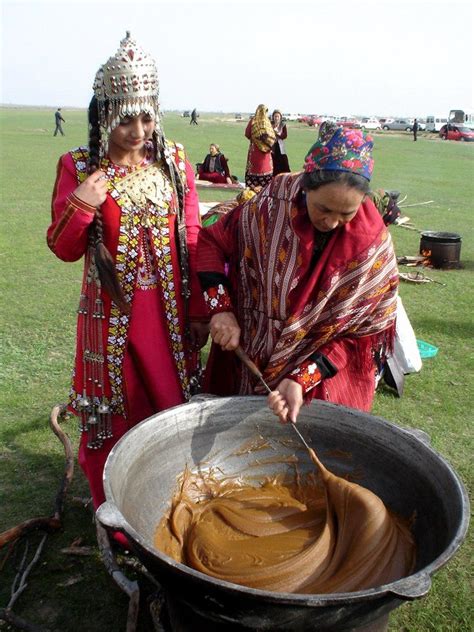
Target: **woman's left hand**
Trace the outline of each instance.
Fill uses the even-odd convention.
[[[267,400],[269,407],[275,415],[279,417],[282,423],[290,422],[295,423],[299,412],[303,402],[303,390],[300,384],[292,380],[285,378],[280,382],[275,391],[269,394]]]
[[[209,333],[209,323],[200,322],[196,321],[190,321],[190,339],[191,349],[198,350],[202,348],[206,343],[208,339]]]

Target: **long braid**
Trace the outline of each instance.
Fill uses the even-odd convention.
[[[95,252],[95,260],[100,280],[103,287],[122,312],[129,313],[130,308],[125,298],[116,272],[114,260],[103,242],[103,221],[101,208],[98,207],[95,214],[95,218],[91,228],[91,234],[93,241]],[[89,157],[88,171],[91,175],[100,168],[101,154],[101,142],[97,99],[93,97],[89,106]]]
[[[185,206],[184,200],[185,196],[184,185],[177,166],[172,158],[169,161],[165,159],[164,165],[168,172],[173,188],[176,192],[177,198],[177,211],[176,232],[182,281],[182,293],[186,304],[190,296],[189,281],[189,259],[186,235]],[[163,136],[158,137],[155,130],[152,137],[156,157],[160,157],[160,144],[163,145],[165,141]]]
[[[176,165],[173,159],[168,160],[164,159],[163,163],[164,167],[167,171],[174,190],[176,191],[177,201],[177,220],[175,225],[181,274],[181,280],[182,294],[185,306],[185,325],[187,330],[189,325],[187,316],[188,312],[188,304],[190,295],[189,276],[189,258],[187,245],[184,200],[185,194],[184,185]],[[155,158],[158,159],[163,156],[162,147],[164,148],[165,139],[162,133],[158,134],[155,128],[152,137]]]

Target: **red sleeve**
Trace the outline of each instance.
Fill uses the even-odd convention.
[[[336,338],[330,341],[318,349],[318,353],[326,358],[334,367],[339,372],[346,369],[355,370],[360,373],[370,373],[375,365],[373,354],[374,350],[386,344],[390,344],[389,340],[392,335],[393,323],[387,329],[377,334],[357,337],[346,337]]]
[[[358,347],[360,343],[360,339],[350,338],[335,338],[318,349],[318,351],[329,359],[339,371],[345,368],[358,351]]]
[[[310,390],[320,383],[322,378],[321,373],[316,362],[309,360],[304,362],[290,373],[287,377],[301,385],[303,390],[303,394],[307,394]]]
[[[354,363],[354,358],[359,358],[368,350],[368,343],[370,343],[370,336],[368,336],[366,341],[364,338],[335,338],[318,349],[318,355],[324,356],[333,366],[336,372],[338,372],[345,369],[350,362]],[[323,379],[324,379],[317,362],[311,357],[303,362],[290,373],[286,377],[295,381],[303,387],[303,393],[306,394]],[[364,362],[357,362],[358,371],[363,371]],[[326,375],[326,379],[332,377],[331,375]],[[370,365],[369,371],[373,370]]]
[[[78,199],[73,193],[78,186],[76,171],[72,158],[69,154],[65,154],[58,162],[56,179],[52,199],[52,222],[47,231],[47,244],[57,257],[65,261],[75,261],[81,258],[86,251],[88,242],[88,229],[94,218],[95,208]]]
[[[211,225],[202,229],[199,236],[197,258],[198,274],[208,310],[211,315],[220,312],[233,311],[232,301],[228,288],[229,284],[226,274],[226,264],[230,259],[235,247],[236,226],[239,221],[242,206],[238,205],[218,221]]]
[[[221,275],[225,275],[225,265],[229,260],[234,248],[234,238],[237,233],[236,228],[240,215],[241,209],[240,205],[233,209],[221,219],[210,226],[203,228],[199,235],[197,254],[197,270],[199,274],[204,273],[217,273]]]
[[[248,122],[245,132],[245,136],[249,139],[251,139],[251,135],[252,119]]]
[[[190,284],[191,295],[189,303],[189,317],[193,320],[208,320],[208,313],[201,290],[199,281],[197,275],[197,249],[198,237],[201,230],[201,225],[198,196],[196,191],[194,175],[192,167],[188,160],[186,160],[186,169],[187,191],[184,198],[187,244],[189,255],[189,262]]]
[[[208,287],[203,293],[205,302],[210,315],[212,316],[217,313],[234,311],[229,292],[222,283],[212,287]]]

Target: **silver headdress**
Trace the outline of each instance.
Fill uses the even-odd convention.
[[[138,46],[127,31],[126,36],[121,42],[118,50],[97,72],[93,86],[94,93],[98,103],[99,113],[99,121],[103,135],[108,136],[118,125],[122,119],[128,116],[136,116],[142,113],[148,114],[155,119],[157,128],[159,128],[159,86],[157,68],[154,60]]]

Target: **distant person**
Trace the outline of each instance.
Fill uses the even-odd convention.
[[[190,124],[198,125],[197,116],[198,118],[198,116],[196,108],[192,110]]]
[[[413,140],[416,141],[417,141],[417,134],[419,127],[417,120],[415,117],[412,129],[413,133]]]
[[[291,171],[285,148],[284,141],[287,137],[287,129],[286,125],[283,121],[281,112],[278,110],[274,110],[271,119],[272,125],[276,136],[276,140],[272,148],[273,170],[273,177],[281,173],[287,173]]]
[[[60,132],[63,137],[65,135],[61,124],[62,122],[66,122],[61,113],[61,108],[58,107],[57,111],[55,113],[55,126],[56,124],[55,130],[53,136],[57,136],[58,131]]]
[[[246,186],[252,188],[265,186],[272,180],[273,174],[273,163],[271,151],[276,139],[276,136],[268,115],[268,109],[264,104],[260,104],[257,108],[254,116],[250,119],[245,131],[245,135],[250,141],[248,153],[245,177],[245,182]]]
[[[209,152],[206,156],[202,164],[198,164],[198,173],[196,177],[197,180],[201,180],[208,181],[215,184],[232,184],[233,182],[230,174],[226,157],[221,153],[218,144],[212,143],[209,148]]]

